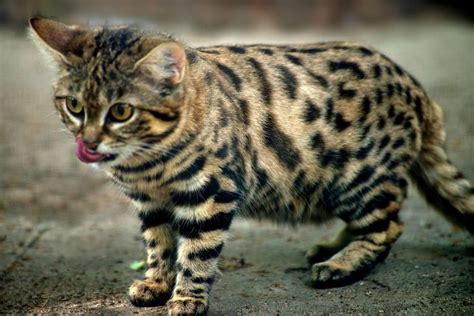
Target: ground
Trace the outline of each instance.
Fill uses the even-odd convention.
[[[139,234],[139,223],[132,209],[101,173],[77,161],[71,137],[64,133],[53,110],[50,84],[53,74],[24,35],[0,31],[0,70],[0,159],[0,313],[98,313],[102,314],[165,313],[165,308],[135,308],[128,301],[126,295],[128,285],[143,272],[129,269],[130,262],[143,259],[144,251]],[[221,267],[223,273],[212,292],[210,315],[234,314],[253,315],[296,315],[329,313],[412,314],[474,314],[474,237],[453,228],[422,201],[412,189],[401,216],[406,225],[405,231],[384,263],[363,280],[352,285],[337,289],[317,290],[310,287],[303,253],[315,240],[331,238],[340,225],[338,221],[320,226],[285,227],[239,220],[231,228],[232,236],[223,253]],[[258,34],[226,33],[211,37],[186,32],[180,37],[192,44],[259,42],[303,42],[333,39],[350,39],[370,43],[400,63],[422,82],[431,96],[445,109],[448,135],[448,150],[452,159],[472,182],[474,178],[473,144],[474,136],[473,90],[474,78],[472,55],[474,40],[472,25],[449,21],[408,22],[361,29],[291,34]]]

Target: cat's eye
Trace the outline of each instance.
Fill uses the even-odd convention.
[[[113,121],[119,122],[123,122],[131,118],[134,112],[134,108],[130,105],[125,103],[120,103],[113,105],[110,109],[109,114],[109,118]]]
[[[65,98],[65,100],[66,106],[69,112],[70,112],[74,115],[81,115],[84,109],[82,104],[76,99],[73,97],[69,96]]]

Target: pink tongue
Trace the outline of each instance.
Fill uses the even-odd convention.
[[[94,153],[88,150],[84,143],[81,136],[80,138],[80,136],[76,138],[76,155],[80,161],[87,163],[90,163],[99,161],[105,158],[105,155],[98,153]]]

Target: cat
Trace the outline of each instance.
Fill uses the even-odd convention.
[[[441,108],[429,98],[417,80],[383,54],[368,46],[346,42],[330,42],[290,46],[256,45],[191,48],[169,36],[161,34],[148,34],[126,27],[107,27],[95,29],[67,25],[46,19],[34,18],[30,20],[31,33],[38,45],[52,60],[59,74],[54,89],[54,103],[62,121],[76,138],[76,154],[81,161],[97,166],[104,171],[137,208],[147,252],[147,269],[144,280],[135,280],[129,290],[130,301],[137,306],[167,305],[170,315],[205,314],[208,309],[211,286],[216,277],[218,257],[224,246],[233,217],[239,215],[285,223],[317,223],[336,217],[346,222],[346,226],[331,243],[314,245],[307,253],[312,283],[317,288],[342,286],[363,278],[376,264],[384,259],[403,230],[397,214],[407,193],[408,178],[412,179],[426,199],[453,223],[474,233],[474,195],[472,186],[448,159],[444,149],[445,137]]]

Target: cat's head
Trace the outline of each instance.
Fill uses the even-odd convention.
[[[183,117],[186,110],[184,106],[186,95],[185,90],[187,79],[187,63],[185,49],[180,43],[165,35],[146,35],[126,27],[90,29],[77,26],[70,26],[46,19],[34,18],[30,20],[31,34],[37,44],[51,60],[58,72],[58,77],[54,89],[54,103],[63,122],[76,139],[76,153],[79,159],[88,163],[96,163],[100,166],[111,166],[148,155],[151,149],[177,139]]]

